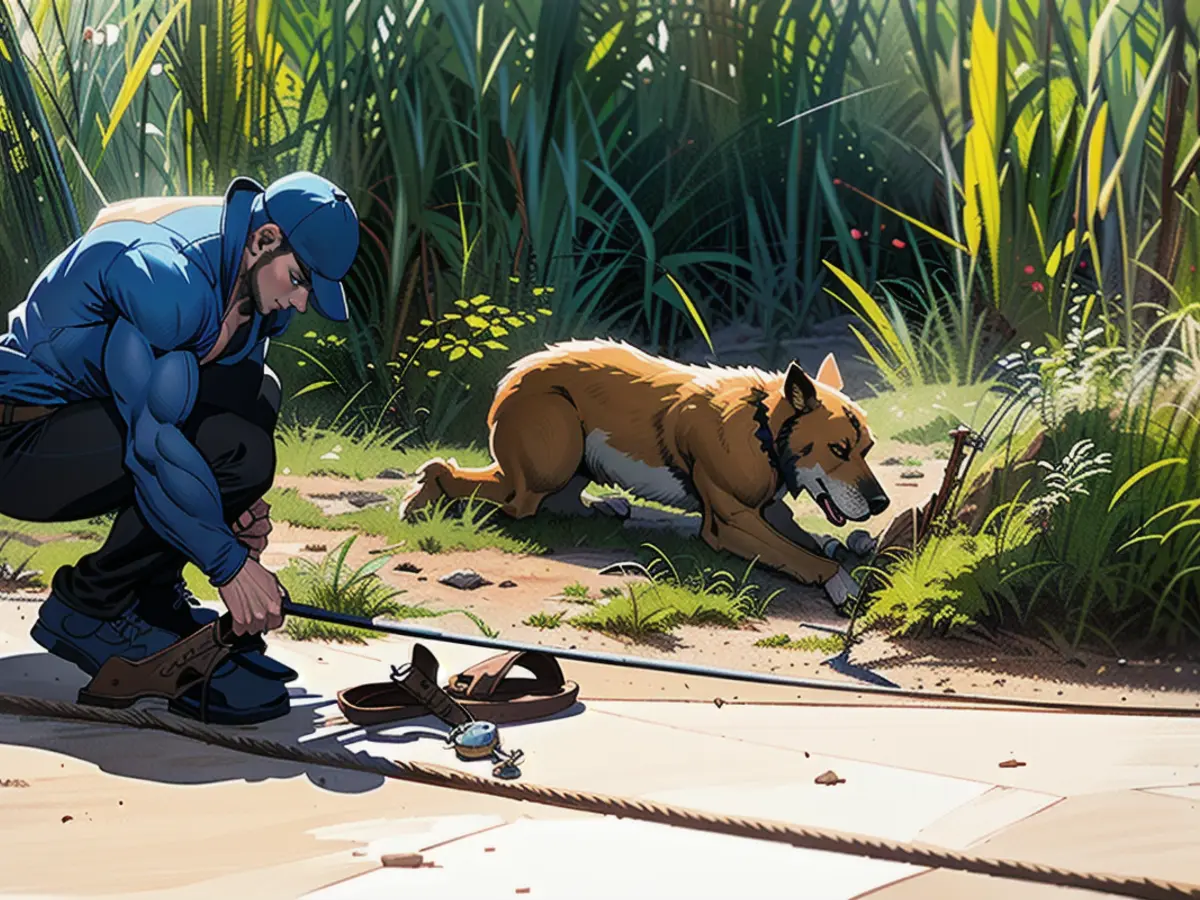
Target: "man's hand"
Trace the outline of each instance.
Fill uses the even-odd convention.
[[[283,596],[281,587],[274,574],[261,565],[255,558],[248,558],[233,580],[219,588],[219,595],[232,615],[235,634],[258,634],[278,628],[283,624],[282,606]]]
[[[268,536],[272,529],[272,525],[269,518],[270,506],[264,499],[259,499],[245,512],[238,519],[234,524],[232,529],[236,537],[250,549],[251,558],[258,561],[268,542]]]

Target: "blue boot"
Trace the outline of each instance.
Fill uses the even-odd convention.
[[[100,619],[73,610],[52,594],[42,605],[38,618],[30,631],[34,640],[52,654],[73,663],[93,677],[105,661],[114,657],[139,660],[164,650],[178,641],[176,634],[148,623],[132,610],[110,620]],[[221,724],[254,724],[286,715],[290,707],[289,692],[278,680],[262,678],[230,660],[218,667],[210,680],[206,699],[201,684],[169,703],[170,711],[192,718],[201,718],[203,700],[207,699],[206,721]]]
[[[202,607],[181,579],[172,586],[168,605],[148,602],[144,596],[140,605],[141,614],[156,625],[182,638],[217,619],[219,615],[216,611]],[[298,678],[298,673],[291,668],[267,656],[264,642],[262,648],[242,652],[238,658],[239,664],[249,671],[264,678],[286,683],[292,682]]]

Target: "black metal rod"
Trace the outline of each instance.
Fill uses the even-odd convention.
[[[906,698],[915,698],[942,703],[989,705],[1061,711],[1197,717],[1196,711],[1170,708],[1138,707],[1116,707],[966,694],[932,695],[927,692],[875,684],[853,684],[822,679],[800,678],[743,670],[728,669],[600,652],[576,650],[448,632],[414,626],[386,623],[294,602],[285,597],[282,609],[284,614],[401,636],[508,651],[540,652],[557,658],[589,663],[743,682]]]

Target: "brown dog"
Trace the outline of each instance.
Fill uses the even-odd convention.
[[[835,527],[881,514],[890,502],[864,459],[873,442],[864,411],[841,393],[842,379],[832,354],[825,359],[814,381],[793,361],[785,375],[748,368],[685,365],[650,355],[623,343],[597,340],[563,342],[519,360],[499,384],[489,418],[492,465],[472,470],[438,458],[425,463],[400,509],[405,517],[439,499],[478,498],[494,502],[510,517],[525,518],[542,509],[561,514],[628,514],[628,504],[619,498],[599,502],[582,493],[589,482],[619,486],[640,498],[702,513],[701,536],[709,546],[760,562],[807,584],[821,584],[837,607],[858,594],[858,587],[845,569],[822,552],[817,540],[796,525],[783,497],[807,491]]]

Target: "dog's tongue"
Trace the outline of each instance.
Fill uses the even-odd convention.
[[[828,494],[823,494],[820,499],[820,504],[828,519],[836,526],[840,526],[846,523],[846,519],[833,504],[831,498]]]

